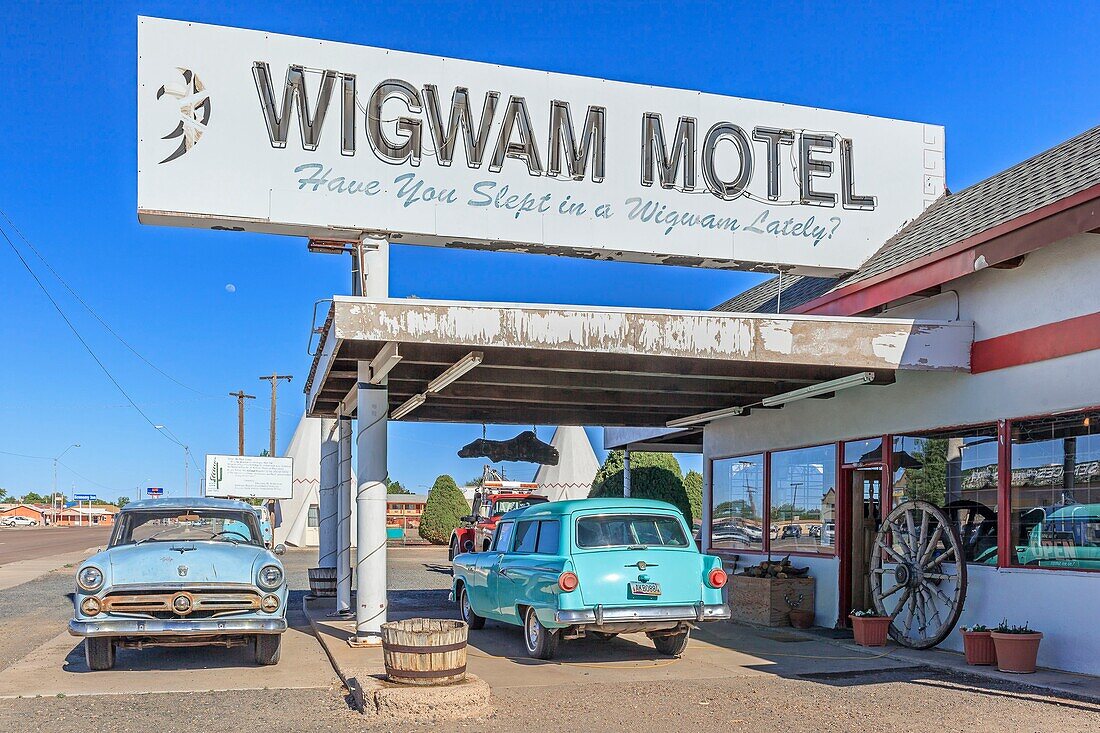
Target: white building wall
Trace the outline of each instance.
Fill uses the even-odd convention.
[[[840,392],[833,399],[797,401],[778,410],[759,410],[746,417],[730,418],[709,424],[704,431],[704,457],[709,459],[905,432],[985,422],[1100,405],[1100,351],[1092,351],[981,374],[898,371],[895,385],[858,387]],[[1021,266],[1012,270],[987,269],[945,285],[940,295],[890,310],[889,317],[974,320],[976,341],[1099,311],[1100,235],[1080,235],[1029,255]],[[1018,622],[1026,621],[1046,633],[1040,652],[1040,665],[1094,673],[1100,654],[1100,637],[1092,632],[1100,602],[1100,573],[1053,570],[998,569],[971,565],[968,596],[961,624],[976,623],[995,624],[1005,617]],[[838,561],[799,557],[817,579],[816,624],[831,627],[838,621],[837,592]],[[961,636],[953,634],[942,646],[960,650]]]

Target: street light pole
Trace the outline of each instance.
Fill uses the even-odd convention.
[[[57,487],[58,465],[60,458],[71,449],[81,447],[81,444],[71,444],[63,450],[63,451],[53,458],[53,493],[51,497],[51,506],[56,503],[57,497]]]
[[[163,431],[175,442],[183,448],[184,452],[184,496],[189,496],[189,469],[190,455],[189,446],[185,444],[165,425],[154,425],[155,429]]]

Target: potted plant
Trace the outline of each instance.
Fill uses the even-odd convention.
[[[872,647],[877,646],[885,646],[890,625],[892,621],[891,616],[881,614],[872,608],[864,610],[855,610],[848,616],[851,622],[856,643],[862,646]]]
[[[997,658],[995,646],[989,628],[981,624],[977,624],[969,627],[965,626],[961,627],[966,662],[971,665],[993,665],[997,663]]]
[[[1005,619],[990,634],[995,647],[997,668],[1002,672],[1023,673],[1035,673],[1038,650],[1043,633],[1030,629],[1026,623],[1021,626],[1010,626]]]

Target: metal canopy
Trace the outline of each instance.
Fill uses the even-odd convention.
[[[967,322],[935,322],[877,318],[845,318],[587,307],[336,297],[328,314],[306,387],[308,415],[330,417],[358,382],[358,362],[372,360],[387,343],[396,343],[401,359],[388,374],[390,410],[425,390],[429,382],[474,349],[484,354],[483,362],[410,413],[405,420],[422,421],[625,426],[664,426],[668,420],[737,405],[755,405],[763,398],[861,371],[875,371],[877,385],[892,383],[897,369],[968,371],[974,324]]]

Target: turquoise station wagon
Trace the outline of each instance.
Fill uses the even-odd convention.
[[[678,656],[686,649],[694,623],[728,618],[730,613],[721,596],[727,578],[719,558],[699,553],[682,514],[669,503],[639,499],[586,499],[537,504],[501,516],[489,551],[461,554],[454,558],[452,596],[469,628],[480,629],[488,618],[524,627],[524,644],[530,657],[552,659],[560,640],[591,636],[607,640],[621,633],[646,633],[660,653]]]

